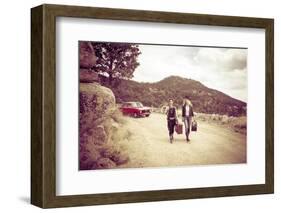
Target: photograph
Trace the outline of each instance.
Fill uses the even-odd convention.
[[[112,169],[199,166],[247,164],[247,54],[249,50],[245,47],[231,47],[167,44],[94,41],[78,41],[77,48],[78,53],[79,91],[79,170],[89,170]]]
[[[241,12],[241,5],[237,6],[239,12],[226,13],[224,16],[215,10],[219,7],[211,3],[205,8],[212,8],[201,13],[202,5],[192,9],[174,10],[170,6],[162,10],[157,7],[111,6],[42,4],[31,8],[29,27],[31,37],[29,86],[31,114],[30,123],[30,169],[30,178],[28,191],[32,205],[42,208],[54,208],[96,205],[154,202],[176,200],[216,198],[225,199],[229,197],[268,194],[274,194],[274,126],[275,122],[274,117],[274,31],[276,22],[272,15],[249,14]]]

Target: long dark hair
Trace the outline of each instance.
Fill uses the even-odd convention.
[[[168,104],[169,108],[170,107],[170,103],[172,100],[172,106],[174,106],[174,102],[173,99],[169,99]]]

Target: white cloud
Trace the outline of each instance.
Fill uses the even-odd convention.
[[[140,49],[142,53],[139,57],[140,66],[135,71],[133,80],[145,82],[154,82],[159,81],[168,76],[175,75],[196,80],[211,88],[216,89],[238,99],[245,101],[247,100],[247,49],[241,49],[218,48],[196,47],[171,46],[157,45],[139,45]]]

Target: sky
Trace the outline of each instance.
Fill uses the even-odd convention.
[[[218,90],[234,98],[247,102],[247,49],[222,48],[210,47],[172,46],[158,45],[139,45],[141,53],[138,57],[138,60],[140,64],[135,71],[134,74],[133,80],[140,82],[156,82],[162,80],[162,79],[172,75],[196,80],[210,88]]]

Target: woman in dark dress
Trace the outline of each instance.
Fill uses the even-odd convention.
[[[170,143],[173,143],[173,137],[175,126],[177,123],[177,118],[176,107],[173,106],[173,100],[169,100],[169,108],[168,108],[166,113],[167,115],[167,124],[169,133]]]

